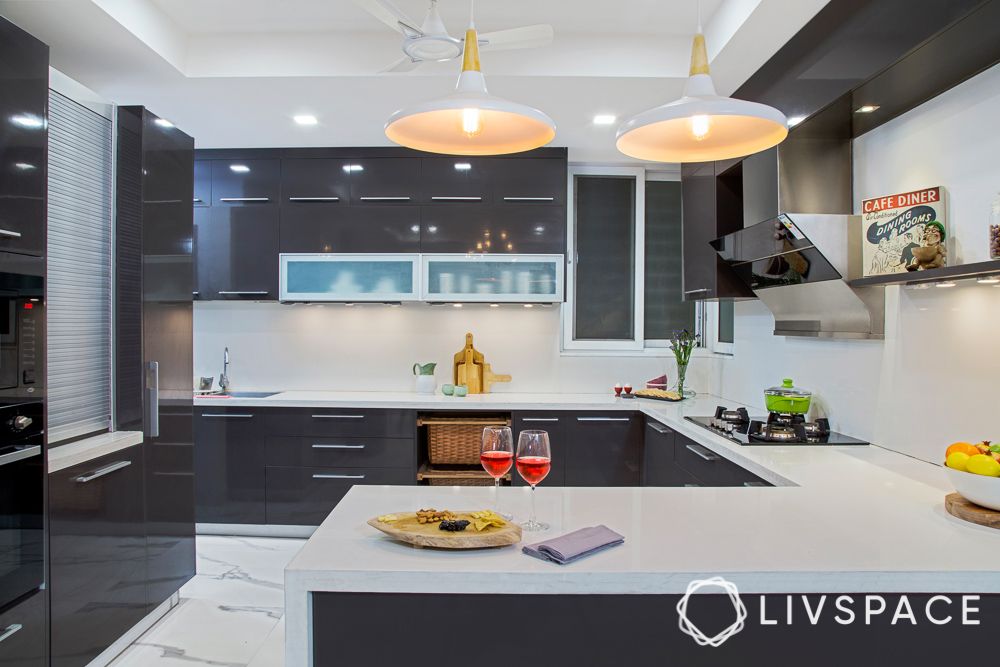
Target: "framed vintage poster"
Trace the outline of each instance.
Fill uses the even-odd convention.
[[[910,192],[887,195],[862,201],[863,257],[864,276],[888,274],[944,266],[947,258],[945,242],[947,237],[944,187],[939,186]]]

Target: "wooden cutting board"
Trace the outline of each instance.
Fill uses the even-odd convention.
[[[513,545],[521,541],[522,531],[520,526],[508,521],[504,527],[488,527],[481,531],[477,532],[471,522],[465,531],[453,532],[441,530],[438,523],[418,523],[415,512],[394,513],[399,519],[390,523],[380,522],[376,517],[367,521],[369,525],[394,538],[417,547],[429,547],[447,549],[478,549]],[[458,519],[473,520],[468,511],[463,512],[453,512]]]
[[[945,497],[945,509],[952,515],[975,524],[993,528],[1000,529],[1000,512],[977,505],[969,501],[957,493],[951,493]]]

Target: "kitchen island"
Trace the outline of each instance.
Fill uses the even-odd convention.
[[[469,552],[422,551],[393,541],[364,523],[376,515],[432,507],[462,510],[492,506],[491,490],[456,487],[353,487],[286,569],[287,667],[328,664],[334,650],[350,664],[380,664],[400,658],[400,643],[424,633],[430,645],[474,621],[485,637],[495,617],[512,633],[536,628],[555,637],[587,637],[582,647],[561,645],[559,657],[599,656],[588,664],[608,664],[620,658],[635,664],[667,664],[661,654],[654,663],[627,651],[669,629],[684,642],[669,645],[685,657],[678,664],[700,664],[683,652],[697,645],[676,630],[677,614],[672,608],[692,580],[721,576],[736,584],[742,594],[924,594],[923,602],[937,593],[982,595],[979,605],[996,613],[1000,581],[1000,534],[962,522],[945,513],[942,502],[948,488],[938,468],[876,447],[742,447],[684,420],[682,415],[704,413],[705,405],[643,403],[641,411],[774,482],[774,488],[564,488],[538,487],[538,516],[552,525],[548,533],[525,533],[525,543],[602,523],[625,535],[625,544],[564,567],[524,556],[517,547]],[[529,507],[527,488],[502,488],[504,508],[523,520]],[[493,646],[477,664],[506,664],[518,648],[507,643]],[[534,657],[551,659],[555,656],[547,649],[531,650]],[[522,617],[533,617],[538,626],[517,627]],[[748,631],[741,642],[768,641]],[[763,612],[748,602],[752,619],[761,620]],[[927,655],[919,641],[909,641],[909,649]],[[433,661],[438,665],[457,664],[451,656]],[[707,596],[730,604],[723,595]]]

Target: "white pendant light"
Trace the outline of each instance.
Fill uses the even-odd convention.
[[[555,123],[540,110],[488,94],[480,67],[478,36],[472,20],[465,36],[463,67],[454,92],[443,98],[422,103],[398,111],[389,118],[385,126],[385,134],[392,141],[403,146],[428,152],[459,155],[496,155],[520,152],[547,145],[555,136]]]
[[[710,75],[704,36],[701,31],[700,11],[699,7],[699,26],[693,41],[690,71],[682,99],[637,114],[623,123],[617,132],[617,147],[620,152],[637,159],[678,163],[723,160],[752,154],[777,145],[788,135],[787,120],[780,111],[767,105],[718,95]]]

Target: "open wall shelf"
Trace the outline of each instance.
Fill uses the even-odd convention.
[[[899,284],[904,285],[911,285],[956,280],[974,279],[995,276],[1000,277],[1000,259],[981,262],[944,267],[938,269],[873,276],[849,281],[852,287],[862,287]]]

